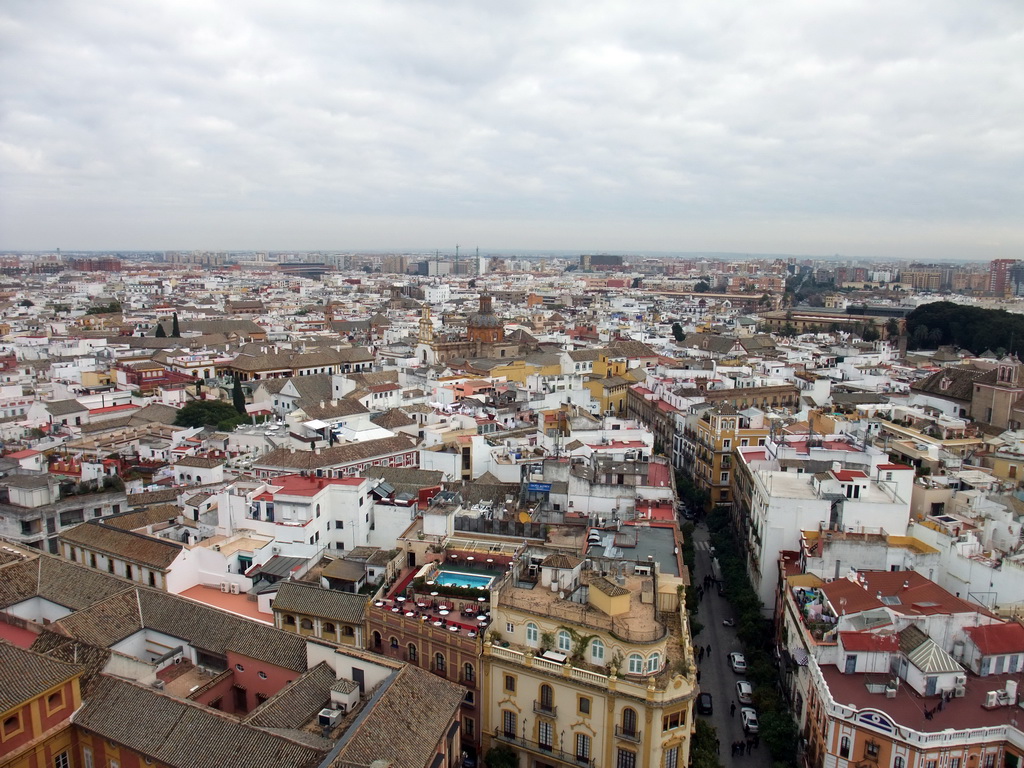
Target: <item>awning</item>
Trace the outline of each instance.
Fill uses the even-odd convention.
[[[329,426],[328,424],[318,419],[314,419],[304,423],[304,426],[314,430],[319,430],[325,428]]]
[[[791,654],[795,663],[800,666],[806,666],[808,663],[808,652],[804,649],[799,647],[791,649]]]

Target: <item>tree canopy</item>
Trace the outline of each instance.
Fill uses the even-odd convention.
[[[214,426],[223,431],[229,431],[239,424],[247,422],[247,418],[243,416],[229,403],[217,400],[201,400],[191,402],[177,411],[174,425],[186,427]]]
[[[906,319],[906,331],[909,337],[908,347],[915,349],[932,349],[945,344],[952,344],[978,354],[990,349],[1002,348],[1013,354],[1024,348],[1024,315],[1014,314],[1004,310],[988,309],[943,301],[924,304],[909,314]]]

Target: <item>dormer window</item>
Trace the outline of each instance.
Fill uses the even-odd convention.
[[[941,391],[945,391],[950,387],[951,380],[947,378],[943,378],[940,383],[940,387]]]

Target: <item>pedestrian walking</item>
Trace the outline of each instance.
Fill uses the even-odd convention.
[[[716,737],[715,741],[716,753],[716,754],[720,754],[720,739]]]
[[[705,651],[703,647],[701,647],[698,652],[698,661],[702,662],[705,654]]]
[[[736,704],[734,700],[731,704],[730,709],[730,713],[731,717],[735,717],[736,708]]]
[[[745,744],[746,754],[749,755],[751,751],[752,747],[752,741],[749,739],[747,739]]]
[[[710,656],[712,652],[712,647],[710,643],[706,646],[706,652],[708,656]]]
[[[753,745],[755,749],[758,748],[759,744],[759,734],[755,733],[753,737]]]

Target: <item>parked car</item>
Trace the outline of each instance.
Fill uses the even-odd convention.
[[[728,662],[730,666],[735,673],[745,673],[747,670],[747,665],[744,654],[737,652],[733,652],[728,655]]]
[[[698,714],[707,715],[713,714],[713,703],[712,694],[705,692],[699,694],[697,702],[697,708]]]
[[[742,704],[748,704],[752,703],[753,686],[748,681],[742,680],[736,683],[737,699]]]
[[[741,717],[741,721],[744,731],[749,734],[758,733],[759,726],[756,711],[751,707],[742,707],[740,711]]]

